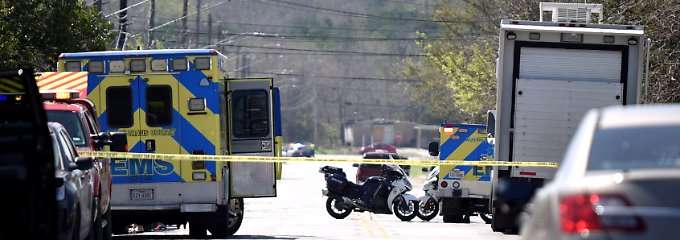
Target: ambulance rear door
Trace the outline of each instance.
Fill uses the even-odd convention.
[[[268,156],[274,156],[274,137],[273,108],[273,78],[252,78],[248,79],[226,79],[228,105],[229,149],[231,155]],[[230,197],[272,197],[276,196],[275,168],[273,163],[253,163],[231,162],[230,167]]]

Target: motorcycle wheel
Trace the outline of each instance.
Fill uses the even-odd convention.
[[[416,217],[418,210],[418,204],[412,201],[408,201],[402,197],[398,197],[400,198],[396,199],[392,206],[393,211],[396,216],[402,221],[410,221],[414,218]]]
[[[429,221],[436,217],[438,215],[439,211],[439,203],[433,198],[431,197],[426,200],[422,202],[419,202],[419,204],[417,214],[418,218],[419,218],[424,221]]]
[[[337,198],[329,197],[326,202],[326,209],[329,214],[333,217],[337,219],[343,219],[347,217],[352,211],[352,209],[340,209],[336,208],[336,206]]]
[[[492,221],[492,214],[491,214],[487,212],[479,212],[479,215],[486,224],[490,224]]]

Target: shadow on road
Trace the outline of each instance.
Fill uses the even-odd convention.
[[[260,235],[235,235],[224,239],[251,239],[284,240],[292,240],[310,238],[314,238],[313,236],[291,235],[272,236]],[[195,239],[197,238],[192,238],[186,235],[164,235],[158,234],[160,235],[118,235],[113,237],[113,239],[121,240],[126,239]],[[208,237],[204,238],[198,238],[201,239],[216,239]]]

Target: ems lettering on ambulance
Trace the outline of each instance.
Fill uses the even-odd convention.
[[[447,180],[461,180],[484,181],[490,181],[491,167],[473,166],[458,166],[445,164],[447,160],[480,161],[493,156],[493,146],[487,140],[486,126],[477,124],[443,124],[440,128],[440,153],[439,158],[441,162],[440,167],[440,179]]]
[[[211,79],[222,79],[214,53],[209,50],[150,50],[148,51],[96,52],[67,54],[61,55],[67,58],[79,58],[91,61],[102,61],[106,66],[103,73],[88,73],[87,97],[98,106],[98,118],[104,131],[120,131],[128,133],[128,143],[132,146],[129,151],[139,153],[200,154],[213,155],[222,153],[221,146],[223,127],[219,115],[225,111],[220,103],[224,101],[219,97],[223,92],[223,83]],[[111,160],[113,183],[195,182],[218,181],[221,177],[217,170],[222,168],[223,164],[212,161],[199,161],[194,165],[192,161],[164,160],[115,159]],[[120,126],[110,123],[111,117],[109,110],[124,103],[125,99],[118,96],[110,96],[117,88],[129,89],[132,121],[130,125]],[[124,66],[130,66],[131,59],[144,59],[146,63],[158,60],[165,60],[167,67],[165,71],[154,71],[150,69],[140,72],[110,73],[112,61],[122,61]],[[202,97],[205,101],[205,110],[199,113],[188,111],[188,100]],[[211,68],[206,70],[196,69],[193,62],[198,58],[211,58]],[[186,59],[187,69],[173,69],[173,59]],[[203,172],[206,179],[192,179],[192,173]],[[87,67],[86,61],[82,64]]]

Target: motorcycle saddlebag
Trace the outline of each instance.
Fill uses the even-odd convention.
[[[337,193],[339,194],[343,192],[343,191],[346,187],[348,183],[348,181],[344,175],[345,174],[332,174],[327,180],[327,189],[331,192]]]

